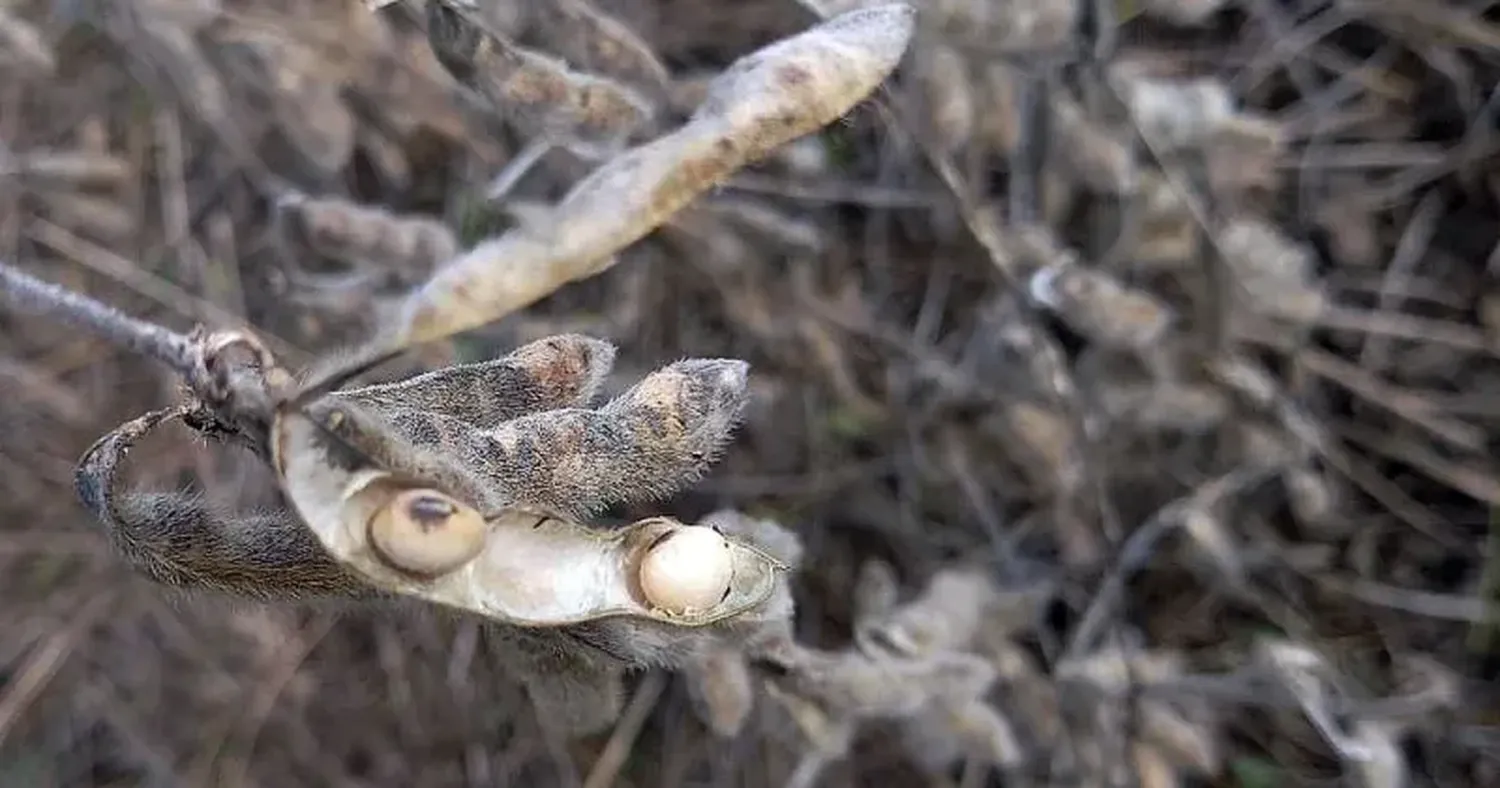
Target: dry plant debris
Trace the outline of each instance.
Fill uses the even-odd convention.
[[[737,61],[707,86],[704,100],[686,123],[673,131],[610,160],[577,185],[546,215],[533,218],[500,238],[483,243],[441,269],[409,299],[400,320],[386,330],[385,344],[400,346],[429,341],[475,327],[535,301],[561,284],[597,274],[616,259],[616,251],[642,238],[699,195],[717,185],[746,164],[765,158],[774,148],[837,120],[878,86],[896,66],[912,32],[913,10],[903,4],[885,4],[849,12]]]
[[[0,4],[0,277],[0,784],[720,785],[1488,785],[1500,781],[1494,676],[1500,664],[1497,369],[1496,10],[1463,2],[952,0],[749,0],[742,2],[514,0],[16,0]]]
[[[141,416],[100,439],[81,459],[76,483],[80,496],[141,571],[169,584],[217,588],[260,597],[391,594],[429,601],[522,629],[516,662],[531,662],[529,684],[544,717],[581,732],[615,721],[622,669],[678,664],[711,637],[754,636],[753,621],[782,625],[791,608],[780,562],[753,545],[711,528],[656,517],[602,532],[580,520],[610,503],[666,495],[698,477],[723,449],[744,405],[748,366],[734,359],[689,359],[661,369],[597,410],[585,408],[615,357],[613,348],[580,336],[554,336],[486,365],[453,367],[374,389],[324,393],[352,371],[338,368],[312,383],[296,382],[257,338],[237,331],[175,336],[13,270],[5,273],[8,293],[20,306],[50,308],[133,347],[155,342],[154,357],[171,360],[194,394],[190,404]],[[580,277],[735,170],[846,112],[892,70],[910,32],[911,8],[894,3],[847,14],[742,59],[711,85],[704,107],[680,130],[617,157],[583,182],[521,244],[503,239],[440,270],[409,299],[409,322],[395,326],[382,353],[474,328]],[[245,444],[270,463],[289,507],[245,528],[194,496],[131,493],[117,482],[119,459],[145,434],[171,418]],[[410,219],[293,197],[281,203],[307,247],[331,255],[368,259],[384,251],[387,266],[453,245],[443,231]],[[512,394],[552,389],[527,412]]]

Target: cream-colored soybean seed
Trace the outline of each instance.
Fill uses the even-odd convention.
[[[369,539],[378,556],[393,568],[420,575],[437,575],[451,572],[476,557],[483,548],[487,524],[478,512],[439,492],[423,489],[411,489],[395,494],[369,520]]]
[[[647,602],[672,614],[685,614],[705,611],[720,602],[729,590],[733,572],[733,564],[729,544],[723,536],[712,528],[701,526],[684,526],[650,549],[640,565],[640,585]]]

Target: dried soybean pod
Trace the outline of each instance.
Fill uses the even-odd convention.
[[[369,264],[392,271],[425,272],[458,254],[459,244],[453,233],[443,223],[425,217],[397,215],[383,208],[361,205],[339,197],[311,197],[296,194],[283,197],[277,202],[279,228],[287,239],[302,245],[316,253],[354,265]]]
[[[577,185],[545,219],[529,223],[479,245],[434,274],[428,283],[409,297],[401,317],[379,341],[380,347],[397,348],[441,338],[482,325],[535,301],[567,283],[599,274],[621,249],[644,237],[685,205],[744,166],[765,157],[778,146],[832,123],[871,93],[895,69],[913,33],[914,9],[907,4],[891,4],[849,12],[741,58],[711,83],[706,100],[686,123],[675,131],[618,156]]]

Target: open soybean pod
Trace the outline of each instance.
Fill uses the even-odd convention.
[[[785,565],[756,548],[710,527],[686,525],[667,518],[651,518],[617,529],[598,529],[527,507],[500,504],[491,511],[488,492],[471,479],[434,470],[431,460],[411,451],[362,412],[323,401],[306,409],[281,408],[273,428],[273,465],[292,506],[333,558],[379,589],[461,609],[518,626],[543,627],[577,624],[609,616],[634,616],[682,626],[701,627],[753,610],[771,598]]]

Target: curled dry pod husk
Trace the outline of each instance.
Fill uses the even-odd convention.
[[[624,614],[685,626],[703,626],[756,609],[771,599],[784,564],[739,539],[712,534],[723,543],[713,560],[729,562],[712,566],[706,584],[689,569],[669,565],[649,592],[642,586],[642,568],[659,559],[674,564],[684,556],[675,548],[664,554],[659,550],[684,534],[690,558],[706,541],[694,527],[657,517],[612,530],[597,529],[538,510],[510,506],[479,515],[484,493],[455,478],[439,485],[428,459],[400,444],[376,417],[343,403],[330,407],[318,402],[309,412],[284,407],[274,420],[272,441],[273,467],[291,505],[333,557],[378,588],[524,626],[557,626]],[[392,521],[381,521],[383,511],[425,500],[433,505],[425,514],[446,512],[454,531],[435,540],[416,523],[400,521],[400,508]],[[715,603],[700,607],[704,588],[728,575],[730,581]],[[474,531],[481,532],[477,549],[471,542]],[[682,603],[668,609],[652,602]]]
[[[789,568],[794,570],[801,565],[805,549],[798,535],[773,519],[753,517],[735,509],[720,509],[712,512],[699,521],[699,525],[711,527],[719,532],[755,545]]]

